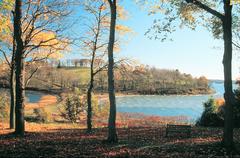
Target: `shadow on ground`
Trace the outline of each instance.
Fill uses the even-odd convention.
[[[4,134],[0,135],[0,157],[180,157],[178,156],[187,157],[224,157],[227,153],[225,149],[223,149],[220,143],[221,139],[222,130],[215,128],[194,128],[192,132],[192,137],[190,138],[174,136],[175,137],[165,137],[165,130],[162,126],[161,128],[146,128],[118,129],[119,143],[115,144],[111,144],[103,143],[107,135],[107,128],[99,129],[94,129],[93,134],[86,134],[86,130],[76,129],[58,129],[35,133],[34,132],[28,133],[22,138],[17,138],[10,134]],[[239,138],[239,130],[236,130],[236,148],[240,147],[238,142]],[[240,151],[235,151],[230,155],[235,155],[235,157],[240,157]]]

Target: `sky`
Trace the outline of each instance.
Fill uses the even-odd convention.
[[[223,41],[214,39],[209,31],[202,27],[198,27],[195,31],[191,30],[186,27],[182,28],[178,28],[177,31],[170,35],[173,41],[168,40],[162,43],[160,40],[151,40],[147,38],[144,34],[151,26],[156,16],[148,16],[147,10],[142,9],[131,1],[123,1],[123,6],[128,12],[128,19],[124,21],[121,21],[121,24],[125,25],[131,28],[134,32],[130,39],[127,43],[121,46],[120,56],[129,57],[138,61],[143,64],[144,64],[158,68],[169,69],[177,69],[184,73],[188,73],[195,77],[205,76],[209,79],[223,79],[223,67],[222,63],[223,51]],[[237,55],[237,52],[234,52],[233,57],[233,80],[240,76],[240,63],[239,59],[240,55]]]

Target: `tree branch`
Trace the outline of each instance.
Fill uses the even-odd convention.
[[[224,17],[224,15],[213,9],[202,3],[197,0],[186,0],[187,3],[191,3],[206,11],[211,14],[217,17],[223,21]]]
[[[39,67],[37,67],[30,75],[27,79],[25,83],[25,86],[26,88],[29,83],[34,74],[38,71]]]
[[[11,66],[11,64],[7,57],[6,52],[1,49],[0,48],[0,53],[1,51],[3,55],[5,59],[5,60],[10,68]]]
[[[240,45],[234,42],[231,43],[237,48],[240,49]]]

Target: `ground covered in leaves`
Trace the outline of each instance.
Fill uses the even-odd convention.
[[[119,143],[113,144],[109,144],[104,142],[107,136],[107,129],[105,128],[95,129],[92,134],[86,134],[86,131],[78,125],[66,124],[43,124],[27,123],[26,126],[27,134],[22,138],[17,138],[11,135],[12,131],[5,128],[0,130],[0,157],[148,157],[146,158],[155,157],[167,157],[171,158],[178,157],[186,158],[190,157],[194,158],[197,157],[201,158],[212,157],[233,157],[240,158],[240,130],[236,128],[234,137],[236,144],[236,151],[229,153],[221,147],[221,143],[222,129],[216,128],[200,128],[194,127],[192,130],[192,134],[191,138],[181,137],[177,136],[171,137],[165,137],[165,126],[153,127],[142,127],[120,128],[118,129]]]

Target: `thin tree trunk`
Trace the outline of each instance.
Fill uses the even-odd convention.
[[[15,134],[18,135],[23,136],[25,131],[24,116],[24,83],[25,85],[24,78],[24,50],[22,36],[21,22],[22,14],[22,0],[15,0],[15,4],[14,21],[14,38],[16,41],[17,48],[16,49],[15,59],[16,71],[15,70],[16,78],[16,102],[15,113],[16,115],[15,120],[16,118],[16,123]]]
[[[101,27],[101,7],[102,7],[101,5],[98,15],[97,28],[93,45],[91,61],[90,66],[90,82],[89,87],[87,93],[88,112],[87,115],[87,132],[90,133],[92,132],[92,94],[94,83],[94,79],[95,75],[99,72],[94,72],[94,64],[96,55],[98,40],[99,40],[99,36]]]
[[[230,149],[232,148],[234,144],[233,139],[233,111],[234,97],[232,85],[232,6],[230,6],[230,2],[231,1],[228,0],[224,1],[224,6],[225,16],[223,21],[224,39],[224,55],[223,59],[224,75],[224,87],[225,91],[224,95],[226,107],[225,116],[224,130],[223,139],[224,144],[226,148]]]
[[[93,82],[93,78],[91,73],[91,78],[90,85],[87,92],[87,101],[88,105],[87,116],[87,132],[90,133],[92,132],[92,96]]]
[[[110,1],[112,0],[108,0],[110,5],[111,11],[111,17],[110,32],[108,50],[108,58],[109,62],[108,69],[108,88],[110,104],[110,110],[108,126],[108,142],[113,143],[118,141],[118,139],[116,129],[116,101],[115,96],[114,77],[114,69],[113,71],[114,64],[114,60],[113,53],[115,37],[116,18],[116,0]]]

